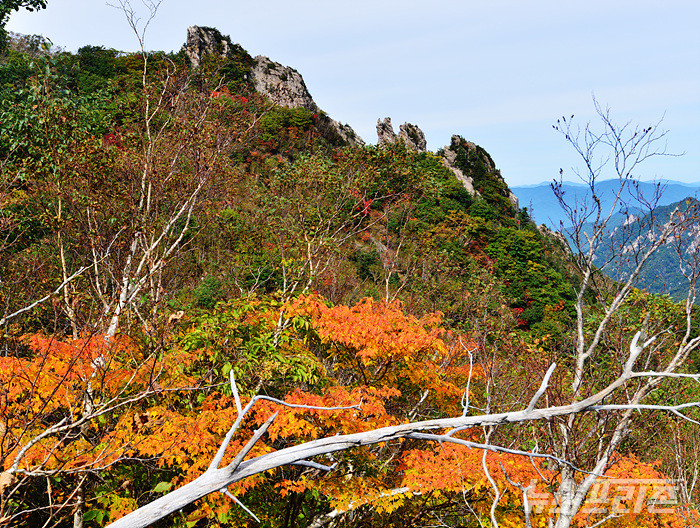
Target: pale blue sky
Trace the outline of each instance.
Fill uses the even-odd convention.
[[[318,105],[336,119],[349,124],[369,143],[376,143],[376,119],[390,116],[395,126],[407,121],[423,128],[431,151],[449,143],[451,135],[457,133],[487,149],[511,186],[551,180],[575,161],[570,150],[551,127],[559,116],[575,114],[583,122],[593,118],[592,93],[603,105],[609,105],[617,121],[632,121],[647,125],[663,117],[670,151],[686,153],[680,158],[661,158],[647,165],[640,176],[700,182],[700,0],[617,0],[576,2],[565,0],[416,1],[374,0],[270,0],[264,1],[164,0],[146,36],[147,49],[178,50],[185,40],[188,25],[215,26],[254,55],[262,54],[299,70]],[[38,13],[19,12],[10,18],[9,31],[43,34],[71,52],[88,43],[129,51],[137,48],[137,42],[120,12],[99,0],[48,0],[48,9]],[[134,8],[141,8],[140,0],[133,0]]]

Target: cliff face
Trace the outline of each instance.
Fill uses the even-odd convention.
[[[301,75],[294,69],[272,61],[268,58],[263,56],[256,56],[253,71],[253,80],[256,91],[267,95],[271,101],[278,105],[293,108],[304,108],[311,111],[318,111],[318,108],[310,94]]]
[[[303,108],[318,114],[323,128],[329,130],[331,134],[339,137],[344,143],[355,146],[365,145],[363,141],[350,126],[334,120],[323,113],[314,101],[301,75],[297,70],[273,61],[264,56],[257,56],[252,70],[253,82],[256,91],[265,95],[275,104],[291,108]]]
[[[257,56],[252,61],[250,77],[244,79],[251,82],[257,92],[261,93],[268,97],[273,103],[290,108],[304,108],[318,114],[322,127],[348,144],[357,146],[364,145],[364,141],[359,137],[349,125],[342,124],[330,118],[320,110],[314,101],[301,75],[294,69],[273,61],[264,56]],[[188,58],[193,68],[198,67],[205,56],[214,54],[229,58],[236,54],[245,51],[237,44],[233,44],[228,36],[223,36],[217,29],[194,26],[188,29],[187,36],[187,42],[183,47],[183,51]]]

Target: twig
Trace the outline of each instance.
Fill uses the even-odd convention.
[[[268,418],[264,424],[258,429],[257,429],[253,435],[228,466],[226,468],[233,473],[238,467],[248,453],[260,439],[271,425],[278,415],[280,413],[276,412]]]
[[[247,513],[251,516],[260,524],[261,522],[259,518],[248,508],[236,497],[227,489],[222,489],[221,492],[231,498],[237,504]]]

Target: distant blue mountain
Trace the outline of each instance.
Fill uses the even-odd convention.
[[[511,187],[512,192],[518,197],[520,207],[526,207],[532,219],[538,224],[546,224],[550,229],[559,230],[561,226],[568,227],[570,223],[554,194],[549,183]],[[656,182],[638,182],[638,189],[642,198],[650,201],[654,200],[655,193],[661,193],[656,206],[670,205],[689,197],[697,198],[700,192],[700,183],[691,184],[667,180],[660,180]],[[574,182],[563,182],[562,186],[566,202],[570,205],[590,202],[590,192],[588,186]],[[608,211],[613,202],[615,194],[619,188],[619,180],[605,180],[596,183],[598,194],[604,210]],[[621,198],[632,209],[638,209],[639,203],[635,188],[628,187]]]

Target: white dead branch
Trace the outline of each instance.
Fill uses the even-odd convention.
[[[484,427],[541,420],[593,411],[619,410],[621,406],[602,404],[603,400],[637,376],[628,361],[620,377],[592,396],[566,405],[536,409],[537,395],[525,410],[430,420],[387,427],[359,433],[334,436],[315,440],[256,457],[249,460],[243,460],[255,444],[261,439],[276,417],[276,412],[256,431],[246,445],[228,465],[220,467],[226,449],[246,414],[258,400],[268,400],[288,407],[329,410],[355,408],[360,406],[324,408],[290,404],[264,396],[255,396],[245,408],[241,408],[234,379],[231,384],[237,403],[239,414],[208,469],[197,479],[112,523],[109,528],[144,528],[211,493],[220,492],[225,493],[228,486],[245,478],[286,465],[300,464],[332,469],[315,463],[310,459],[349,449],[404,438],[456,443],[479,449],[523,455],[529,457],[559,458],[549,455],[513,450],[489,444],[481,444],[465,441],[452,436],[455,430],[473,427]],[[673,412],[690,407],[700,407],[700,402],[692,402],[678,406],[656,406],[634,405],[634,409],[650,409]],[[634,343],[638,344],[642,335],[641,331],[635,335]],[[538,394],[543,393],[547,386],[544,379]],[[600,474],[588,471],[590,478],[596,479]],[[552,365],[547,373],[547,380],[554,369]],[[429,435],[429,431],[448,431]]]

